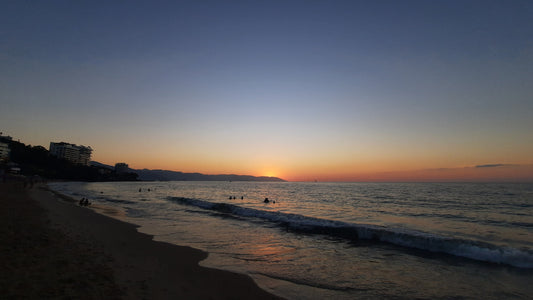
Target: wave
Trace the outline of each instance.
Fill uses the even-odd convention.
[[[95,198],[101,200],[103,200],[109,202],[123,204],[135,204],[136,202],[134,201],[118,199],[108,198],[110,197],[108,197],[99,196]]]
[[[533,251],[529,249],[519,249],[494,245],[486,242],[447,237],[424,232],[395,228],[391,228],[375,225],[350,223],[286,213],[260,210],[226,203],[215,203],[201,200],[179,197],[168,197],[168,200],[181,204],[193,206],[234,216],[256,218],[268,221],[288,230],[316,234],[322,234],[354,241],[359,240],[366,240],[384,242],[404,247],[454,255],[475,260],[508,265],[521,268],[533,268]]]

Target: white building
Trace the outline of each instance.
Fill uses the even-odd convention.
[[[83,146],[82,145],[78,146],[74,144],[71,144],[63,142],[57,143],[51,142],[49,151],[51,155],[71,161],[72,163],[84,165],[89,165],[91,160],[92,148]]]
[[[0,161],[6,161],[9,159],[10,149],[8,144],[0,142]]]

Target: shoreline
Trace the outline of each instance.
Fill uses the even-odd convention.
[[[137,226],[114,219],[77,205],[77,201],[64,195],[59,195],[39,185],[27,190],[15,183],[2,183],[0,187],[2,210],[0,237],[4,242],[1,248],[0,267],[7,271],[0,279],[0,288],[8,298],[32,297],[57,297],[62,296],[84,299],[222,299],[283,299],[262,289],[247,275],[199,266],[199,262],[205,259],[209,253],[193,248],[155,241],[152,236],[137,231]]]

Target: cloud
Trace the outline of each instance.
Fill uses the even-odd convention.
[[[357,178],[353,178],[354,181],[360,180],[363,181],[397,181],[442,182],[533,182],[533,164],[486,164],[467,167],[426,169],[406,171],[388,172],[369,174],[362,174]]]
[[[517,167],[521,165],[511,164],[486,164],[484,165],[476,165],[475,168],[485,168],[502,167]]]
[[[477,165],[474,167],[479,168],[487,168],[498,167],[507,166],[504,164],[487,164],[483,165]]]

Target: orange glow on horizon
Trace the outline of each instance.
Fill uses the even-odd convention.
[[[223,159],[219,157],[209,157],[202,160],[192,156],[180,155],[172,156],[172,160],[162,160],[163,153],[156,153],[161,155],[142,156],[143,159],[138,159],[138,154],[127,153],[104,160],[95,155],[94,160],[114,166],[118,161],[128,163],[132,169],[160,169],[188,173],[200,173],[212,175],[221,174],[232,174],[258,176],[277,177],[288,181],[361,182],[402,182],[435,181],[526,181],[533,182],[533,164],[512,164],[459,167],[454,166],[448,167],[430,168],[424,167],[434,165],[429,161],[417,164],[410,161],[401,161],[385,160],[381,161],[369,160],[364,163],[345,163],[316,159],[313,164],[290,159],[280,160],[271,159],[266,163],[258,164],[255,159],[246,160],[237,158],[229,159]]]
[[[290,181],[318,181],[335,182],[333,181],[346,182],[458,182],[462,181],[473,182],[533,182],[533,165],[495,165],[497,166],[474,167],[451,168],[428,169],[405,171],[358,173],[339,175],[332,174],[328,175],[307,176],[299,176],[283,178]]]
[[[279,176],[278,176],[276,172],[270,171],[265,171],[267,172],[262,172],[263,175],[260,176],[273,177],[281,177]]]

